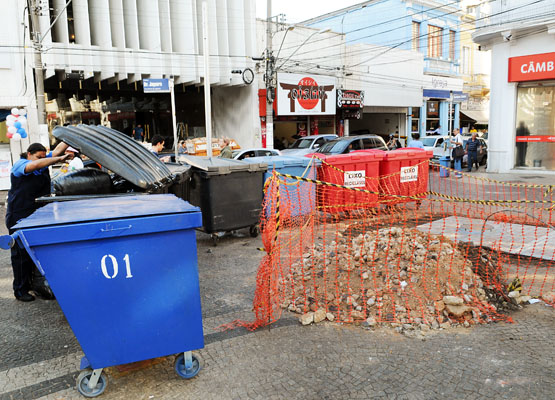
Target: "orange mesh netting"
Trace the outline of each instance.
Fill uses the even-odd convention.
[[[454,170],[430,165],[427,158],[410,157],[396,165],[394,159],[385,164],[367,157],[365,161],[351,159],[348,163],[330,157],[320,160],[321,167],[311,166],[301,178],[275,172],[266,183],[261,226],[265,255],[258,271],[254,307],[256,320],[247,326],[252,329],[274,322],[285,312],[293,312],[307,317],[307,322],[325,319],[346,323],[366,321],[370,326],[381,323],[409,324],[423,328],[438,328],[447,325],[469,325],[500,320],[510,321],[507,311],[534,298],[543,296],[545,302],[553,304],[555,236],[552,226],[553,190],[550,186],[509,183],[475,177],[465,173],[457,178]]]

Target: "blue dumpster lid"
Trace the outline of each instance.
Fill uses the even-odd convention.
[[[266,156],[262,157],[257,157],[245,158],[243,161],[250,163],[258,164],[263,163],[268,165],[268,170],[274,169],[279,169],[289,167],[306,167],[310,165],[314,165],[318,166],[321,164],[321,160],[315,158],[313,159],[305,157],[299,156]]]
[[[154,194],[152,195],[140,195],[90,199],[65,202],[54,202],[40,208],[31,215],[21,221],[12,228],[16,229],[83,222],[158,215],[182,213],[200,212],[200,209],[178,198],[172,194]]]

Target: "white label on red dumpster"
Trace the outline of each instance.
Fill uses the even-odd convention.
[[[365,187],[366,185],[366,180],[365,171],[363,170],[361,171],[345,171],[344,176],[344,186],[351,187]]]
[[[400,183],[417,181],[418,179],[418,166],[412,166],[408,167],[401,167],[400,176]]]

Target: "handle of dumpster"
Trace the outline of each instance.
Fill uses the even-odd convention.
[[[123,230],[127,230],[132,228],[132,225],[131,225],[124,227],[117,228],[113,228],[108,225],[107,225],[105,229],[103,228],[101,228],[101,232],[109,232]]]
[[[15,238],[10,235],[4,235],[0,236],[0,248],[7,250],[11,249],[15,244]]]

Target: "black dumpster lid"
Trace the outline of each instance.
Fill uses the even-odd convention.
[[[178,159],[198,169],[205,171],[211,175],[222,175],[229,174],[233,172],[246,171],[252,172],[261,171],[267,171],[267,164],[262,162],[260,163],[249,163],[239,160],[216,157],[211,158],[204,156],[182,156]]]
[[[178,198],[172,194],[153,194],[149,195],[120,196],[71,201],[67,202],[54,202],[38,209],[30,216],[15,225],[12,229],[17,229],[75,223],[80,222],[109,220],[133,217],[139,217],[168,214],[200,212],[200,209]]]
[[[137,186],[146,190],[165,185],[171,180],[171,172],[153,153],[132,139],[120,132],[103,126],[78,125],[76,126],[56,127],[53,131],[54,136],[75,148],[88,157]]]

